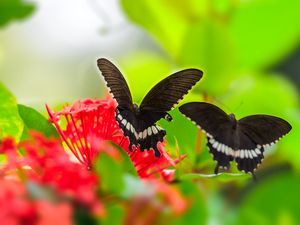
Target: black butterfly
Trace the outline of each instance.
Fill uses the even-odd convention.
[[[106,59],[102,58],[97,60],[97,63],[111,93],[116,100],[118,104],[116,111],[116,119],[125,136],[129,137],[131,150],[133,145],[137,146],[140,145],[141,151],[153,149],[155,152],[155,156],[159,157],[160,153],[157,147],[157,143],[163,141],[163,137],[166,135],[166,131],[154,123],[163,118],[171,122],[172,118],[167,112],[173,108],[173,107],[202,77],[202,71],[195,69],[189,69],[180,71],[169,76],[161,81],[151,89],[142,101],[142,102],[139,108],[137,104],[133,104],[131,94],[128,86],[123,76],[116,66]]]
[[[235,160],[238,165],[238,169],[248,173],[249,172],[254,175],[254,171],[261,162],[264,157],[264,148],[273,144],[290,131],[292,127],[289,123],[282,119],[277,117],[266,115],[254,115],[245,117],[237,121],[233,114],[228,115],[222,110],[216,106],[208,103],[200,102],[192,102],[179,107],[180,112],[196,123],[198,127],[202,129],[206,135],[208,140],[207,145],[211,154],[217,162],[215,172],[217,175],[219,167],[221,168],[228,169],[231,161]]]

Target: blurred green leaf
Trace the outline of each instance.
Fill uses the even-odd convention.
[[[120,162],[120,163],[122,167],[122,171],[124,171],[126,173],[130,174],[131,176],[138,177],[137,172],[128,154],[119,146],[113,143],[112,143],[115,147],[120,153],[122,156],[122,162]]]
[[[21,20],[26,18],[27,17],[34,11],[35,7],[32,3],[28,3],[22,0],[1,0],[0,3],[0,27],[7,25],[7,24],[13,20]]]
[[[185,36],[182,46],[182,50],[179,57],[180,63],[188,67],[194,67],[199,68],[204,71],[204,76],[200,83],[201,83],[200,89],[202,93],[205,92],[212,95],[223,93],[228,90],[231,81],[237,77],[235,58],[235,53],[232,41],[224,25],[204,18],[200,23],[190,26]]]
[[[278,176],[278,175],[266,180],[262,180],[247,193],[241,204],[237,210],[237,220],[235,224],[242,224],[246,225],[259,224],[286,224],[281,221],[288,221],[292,224],[298,224],[300,220],[299,207],[300,209],[300,203],[297,197],[298,196],[300,179],[299,175],[292,175],[285,174]]]
[[[296,0],[264,0],[262,1],[246,1],[238,7],[232,15],[231,20],[228,27],[232,35],[238,54],[239,63],[242,68],[253,69],[265,68],[273,64],[288,54],[299,44],[300,34],[300,15],[299,11],[300,7],[300,1]]]
[[[117,204],[107,204],[105,208],[106,212],[106,216],[102,218],[99,224],[104,225],[122,225],[124,221],[124,213],[125,215],[124,209],[121,205]]]
[[[165,59],[158,55],[149,53],[137,53],[126,57],[126,62],[122,63],[122,68],[121,70],[125,77],[129,85],[130,89],[134,102],[141,103],[142,99],[148,92],[151,88],[164,78],[171,74],[171,67],[169,63]]]
[[[252,179],[252,176],[248,174],[244,173],[240,172],[242,173],[228,173],[210,174],[205,174],[195,173],[185,174],[179,177],[180,180],[195,180],[211,178],[211,179],[215,179],[222,182],[229,182],[236,181],[238,178],[239,180],[241,179],[245,180]]]
[[[126,174],[124,178],[125,182],[125,188],[124,188],[122,193],[122,197],[127,199],[139,195],[144,195],[147,191],[147,187],[146,183],[142,182],[140,178],[127,174]]]
[[[115,160],[106,154],[103,153],[99,155],[95,165],[95,169],[101,178],[101,188],[104,192],[117,194],[119,195],[123,191],[125,183],[124,182],[124,174],[122,170],[122,166],[121,163]]]
[[[58,139],[59,135],[54,127],[44,116],[34,109],[26,106],[24,105],[19,104],[18,107],[19,114],[22,119],[24,123],[24,128],[22,136],[22,139],[25,139],[29,137],[28,130],[33,130],[38,131],[45,135],[45,137],[57,137]]]
[[[300,153],[298,149],[299,147],[300,124],[300,110],[298,109],[296,110],[288,110],[287,113],[288,122],[292,125],[292,129],[290,133],[286,135],[283,139],[279,141],[278,146],[277,144],[278,148],[277,154],[278,152],[278,158],[283,161],[285,160],[286,161],[291,162],[295,169],[296,168],[299,172],[300,170],[300,163],[299,165],[300,159]]]
[[[232,81],[231,88],[227,95],[223,95],[221,100],[223,104],[221,107],[226,111],[233,113],[239,118],[246,116],[250,114],[269,114],[277,116],[282,117],[288,120],[288,111],[292,109],[298,109],[298,96],[297,91],[292,84],[282,77],[274,75],[262,75],[250,74],[241,77],[233,82]]]
[[[163,120],[159,121],[160,125],[167,131],[167,137],[166,135],[168,145],[173,146],[169,149],[174,149],[176,141],[177,139],[180,154],[188,154],[188,157],[191,162],[195,162],[195,149],[196,141],[197,127],[193,124],[188,121],[179,111],[177,108],[170,113],[174,119],[170,122]],[[174,155],[177,152],[173,152]]]
[[[8,91],[4,85],[0,83],[0,139],[1,139],[8,136],[14,137],[17,142],[20,138],[24,127],[23,122],[18,113],[18,109],[16,101],[14,96]]]
[[[185,33],[186,23],[183,19],[178,12],[183,12],[187,7],[189,1],[185,1],[185,4],[179,4],[183,6],[180,11],[178,11],[177,7],[172,7],[174,4],[174,2],[178,3],[181,1],[157,0],[151,0],[135,1],[133,5],[131,0],[122,0],[121,2],[123,9],[131,20],[144,28],[154,36],[171,55],[176,56],[178,53],[178,51],[181,47],[182,39]],[[181,15],[187,15],[185,13]]]
[[[184,181],[177,185],[180,191],[189,203],[189,207],[185,213],[181,216],[179,217],[175,217],[171,220],[169,224],[176,225],[184,224],[193,225],[202,225],[207,224],[208,216],[208,214],[205,200],[204,199],[198,186],[189,181]]]

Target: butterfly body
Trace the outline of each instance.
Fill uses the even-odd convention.
[[[228,115],[218,107],[208,103],[200,102],[194,102],[192,103],[188,103],[180,107],[179,110],[198,125],[207,135],[207,145],[209,150],[217,164],[215,171],[217,173],[219,168],[229,169],[231,161],[235,161],[238,165],[238,169],[252,174],[261,162],[264,157],[263,152],[264,154],[265,147],[272,145],[291,130],[291,125],[281,118],[267,115],[254,115],[245,117],[237,121],[233,113]]]
[[[141,151],[153,149],[156,157],[160,157],[160,152],[157,147],[157,143],[162,141],[167,132],[157,125],[156,122],[162,118],[164,118],[171,122],[172,118],[168,113],[174,106],[202,77],[202,71],[195,69],[189,69],[180,71],[167,77],[154,86],[146,95],[139,106],[133,103],[130,91],[126,81],[120,71],[108,60],[103,58],[97,60],[98,66],[111,93],[116,100],[118,104],[116,111],[116,119],[125,136],[129,137],[130,146],[128,147],[132,150],[132,146],[140,146]]]

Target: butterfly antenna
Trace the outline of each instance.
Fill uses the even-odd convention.
[[[233,113],[231,112],[235,112],[231,110],[230,107],[229,107],[221,101],[217,99],[219,98],[215,97],[212,97],[213,101],[217,103],[226,109],[227,111]]]
[[[240,104],[235,107],[234,112],[237,112],[241,107],[244,103],[245,102],[241,101]]]

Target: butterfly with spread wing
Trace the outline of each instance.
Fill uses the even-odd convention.
[[[152,88],[144,98],[139,106],[133,103],[131,93],[126,81],[122,74],[114,64],[105,58],[101,58],[97,60],[98,66],[111,93],[118,104],[116,111],[116,119],[125,136],[129,138],[131,150],[133,146],[140,146],[141,151],[153,149],[156,157],[160,157],[160,152],[157,147],[158,142],[162,142],[163,138],[166,134],[166,131],[154,123],[163,118],[171,122],[172,118],[168,113],[183,97],[202,77],[203,73],[197,69],[188,69],[177,72],[169,76],[161,81]]]
[[[265,148],[274,144],[283,136],[287,134],[292,128],[288,122],[278,117],[267,115],[253,115],[237,120],[233,114],[228,115],[222,110],[215,105],[203,102],[193,102],[182,105],[179,109],[181,113],[182,113],[196,124],[206,135],[208,140],[207,145],[211,154],[213,155],[213,159],[217,161],[217,165],[214,172],[217,174],[219,168],[229,169],[230,162],[234,160],[236,161],[239,170],[250,173],[254,176],[254,171],[261,162],[264,157],[263,153]]]

